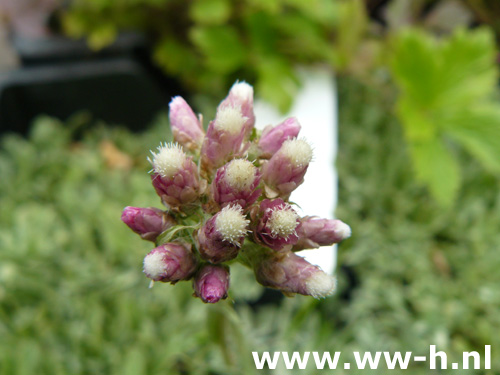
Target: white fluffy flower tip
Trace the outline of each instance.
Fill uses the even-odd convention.
[[[154,160],[148,159],[153,166],[155,172],[165,178],[171,178],[182,168],[184,163],[186,159],[186,155],[178,144],[171,144],[159,145],[157,154],[151,151]]]
[[[239,99],[243,101],[246,100],[252,100],[253,98],[253,87],[247,83],[245,82],[237,82],[231,87],[230,94],[234,95]]]
[[[306,285],[307,293],[312,296],[316,298],[321,298],[326,297],[332,295],[336,288],[336,279],[333,277],[320,270],[317,271],[310,277],[306,280]]]
[[[306,140],[302,139],[287,139],[283,144],[281,150],[284,154],[292,163],[296,167],[306,166],[311,162],[313,154],[311,145]]]
[[[352,232],[351,227],[347,224],[343,222],[340,222],[337,226],[335,231],[343,240],[348,238],[351,237]]]
[[[274,209],[268,222],[268,226],[271,230],[272,235],[281,237],[286,238],[290,235],[294,234],[298,223],[297,219],[299,218],[298,214],[289,206],[282,206]]]
[[[236,108],[229,106],[220,109],[217,113],[215,121],[215,128],[220,132],[225,132],[229,134],[234,136],[239,134],[242,130],[244,124],[247,118],[243,116],[240,108]]]
[[[168,265],[164,259],[165,253],[158,251],[146,255],[144,259],[143,266],[144,273],[153,280],[159,280],[168,270]]]
[[[245,219],[242,208],[238,205],[224,207],[218,214],[216,218],[215,225],[216,229],[222,236],[224,240],[230,242],[231,244],[239,246],[241,237],[245,236],[247,232],[247,227],[249,223],[249,220]]]
[[[228,164],[226,168],[225,180],[231,187],[241,191],[249,189],[254,181],[257,169],[251,162],[245,159],[235,159]]]

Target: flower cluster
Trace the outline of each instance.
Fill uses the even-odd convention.
[[[193,280],[194,295],[207,303],[214,303],[227,297],[229,285],[229,264],[239,262],[253,269],[258,282],[265,286],[281,290],[285,295],[302,294],[320,298],[332,294],[335,287],[335,279],[296,254],[296,251],[335,244],[351,236],[350,227],[341,221],[299,216],[293,206],[288,200],[290,195],[304,180],[304,176],[312,159],[312,147],[307,141],[298,137],[300,126],[296,118],[289,118],[275,126],[268,126],[259,134],[254,127],[255,119],[253,111],[253,88],[245,82],[236,82],[217,109],[215,119],[209,123],[205,133],[201,119],[181,97],[175,97],[170,104],[169,117],[175,143],[161,144],[149,159],[152,166],[151,176],[152,184],[166,209],[125,207],[121,220],[144,239],[154,242],[156,246],[144,259],[144,273],[150,280],[174,283],[183,280]]]

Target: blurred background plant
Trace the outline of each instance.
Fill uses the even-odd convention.
[[[409,142],[414,169],[419,180],[427,186],[434,198],[444,206],[450,206],[455,200],[462,178],[449,140],[457,142],[482,161],[485,167],[497,172],[500,165],[500,110],[490,100],[496,89],[497,76],[495,39],[500,11],[494,1],[453,1],[405,0],[388,2],[355,0],[349,1],[316,0],[309,2],[290,0],[263,1],[249,0],[236,3],[226,0],[216,0],[187,2],[172,0],[109,1],[103,0],[74,0],[62,19],[67,33],[74,37],[87,36],[90,46],[98,49],[112,42],[120,30],[140,30],[151,36],[155,61],[168,73],[178,77],[191,92],[222,94],[236,78],[255,83],[258,94],[286,112],[299,86],[295,68],[298,64],[331,66],[340,75],[354,76],[368,84],[384,87],[388,85],[379,74],[389,74],[399,92],[396,113],[405,129],[405,140]],[[490,29],[469,31],[465,28],[481,22],[491,25]],[[421,28],[408,30],[409,26]]]
[[[149,36],[155,61],[196,97],[201,112],[204,103],[218,100],[237,77],[256,85],[256,92],[285,111],[299,86],[295,68],[302,65],[327,66],[336,71],[339,93],[339,205],[336,213],[353,227],[353,237],[340,246],[339,292],[332,298],[316,302],[300,297],[268,305],[254,305],[262,293],[243,268],[233,276],[236,314],[225,306],[214,308],[188,297],[190,285],[180,283],[177,288],[156,288],[146,294],[147,281],[138,271],[141,259],[150,249],[123,226],[118,217],[124,205],[153,206],[158,203],[147,182],[145,151],[166,138],[168,123],[162,116],[145,132],[138,134],[76,116],[64,123],[42,116],[26,139],[16,135],[3,136],[0,157],[0,374],[166,373],[171,374],[246,374],[255,371],[250,351],[338,351],[411,351],[424,356],[432,343],[448,353],[449,361],[461,362],[461,352],[500,346],[499,246],[500,208],[500,121],[497,65],[500,13],[497,0],[472,0],[260,1],[88,0],[74,0],[54,14],[70,36],[85,37],[94,49],[109,45],[122,30],[138,30]],[[428,365],[415,363],[406,371],[412,374],[428,374]],[[491,374],[499,374],[500,360],[494,354]],[[138,251],[128,251],[133,243]]]

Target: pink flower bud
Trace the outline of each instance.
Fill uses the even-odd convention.
[[[158,147],[158,153],[153,153],[153,160],[149,160],[153,166],[153,173],[151,177],[153,185],[157,193],[161,198],[163,203],[168,206],[173,208],[177,208],[185,204],[193,202],[198,198],[200,187],[197,167],[192,158],[187,156],[177,144],[166,144],[163,146]]]
[[[280,195],[286,197],[302,183],[309,164],[312,159],[312,148],[305,140],[299,139],[289,139],[284,142],[282,146],[263,167],[263,179],[267,186]]]
[[[215,303],[222,299],[227,298],[227,294],[229,287],[229,271],[228,267],[221,265],[215,265],[205,264],[196,275],[193,282],[194,295],[200,298],[204,303]]]
[[[288,249],[297,242],[298,238],[296,231],[297,227],[300,223],[298,215],[289,204],[278,198],[273,200],[266,199],[261,202],[260,207],[260,214],[261,216],[254,232],[254,237],[256,241],[276,251],[284,251]]]
[[[309,295],[318,298],[325,297],[332,294],[335,288],[335,279],[321,270],[320,268],[311,264],[301,257],[293,253],[287,253],[283,256],[278,256],[266,258],[256,265],[254,271],[258,282],[267,287],[278,289],[287,295],[292,295],[296,293],[304,295]]]
[[[127,206],[123,211],[121,219],[127,226],[144,239],[154,242],[159,234],[176,224],[175,220],[163,211],[156,208],[143,208]]]
[[[291,117],[274,127],[270,125],[263,129],[258,145],[262,153],[260,157],[268,158],[277,152],[285,141],[297,137],[301,128],[300,124],[295,117]]]
[[[231,88],[228,95],[221,103],[219,108],[230,106],[235,108],[240,107],[242,115],[246,118],[244,125],[244,138],[247,138],[251,133],[253,129],[255,122],[255,117],[253,109],[253,87],[245,82],[236,82]]]
[[[167,243],[152,250],[144,259],[143,265],[146,276],[154,281],[169,282],[173,284],[178,281],[190,279],[196,269],[197,263],[195,256],[191,251],[190,245],[179,244],[175,243]]]
[[[171,101],[169,105],[169,119],[175,141],[190,150],[195,150],[200,148],[204,137],[204,133],[200,121],[191,108],[182,97],[176,96]]]
[[[214,200],[223,207],[229,204],[237,204],[244,208],[248,207],[255,202],[260,195],[261,191],[258,187],[260,180],[260,172],[251,162],[245,159],[235,159],[217,170],[216,176],[211,186]]]
[[[245,135],[244,128],[247,118],[242,113],[240,107],[223,106],[218,109],[215,120],[211,122],[208,127],[206,136],[202,146],[202,159],[203,165],[209,168],[217,168],[223,165],[230,159],[239,155],[243,139]]]
[[[297,231],[299,238],[298,242],[294,245],[293,250],[298,251],[304,249],[308,249],[317,248],[321,246],[328,246],[348,238],[351,236],[351,228],[343,222],[339,220],[323,219],[309,216],[301,219],[301,224]]]
[[[198,232],[198,237],[199,251],[202,258],[213,263],[220,263],[234,259],[237,255],[246,235],[249,222],[243,214],[242,208],[237,205],[228,205],[206,222]]]

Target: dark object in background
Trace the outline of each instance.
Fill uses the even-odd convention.
[[[15,70],[0,73],[0,132],[13,131],[24,133],[28,130],[33,118],[41,114],[47,114],[64,120],[79,110],[87,110],[95,117],[110,123],[122,124],[133,130],[140,130],[145,128],[159,111],[165,110],[171,97],[181,93],[175,81],[166,78],[150,64],[146,41],[138,34],[123,34],[118,37],[115,43],[99,52],[91,51],[83,40],[77,41],[57,36],[38,38],[13,37],[12,41],[21,61],[21,67]]]

